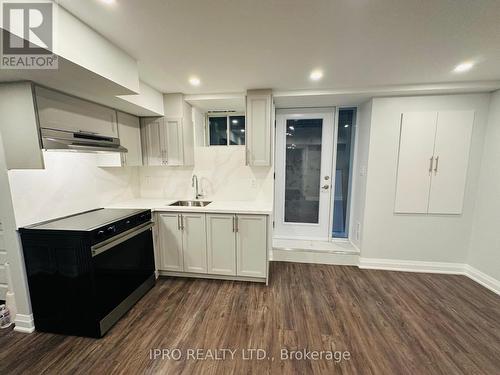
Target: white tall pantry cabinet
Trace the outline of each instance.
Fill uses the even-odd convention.
[[[444,214],[460,214],[462,211],[471,139],[474,120],[474,111],[434,111],[430,112],[413,112],[403,113],[401,118],[400,139],[395,202],[395,213]]]

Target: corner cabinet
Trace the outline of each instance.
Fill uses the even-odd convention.
[[[149,166],[189,166],[194,164],[194,139],[192,126],[192,122],[183,118],[150,118],[146,117],[141,119],[141,134],[143,154],[143,164]]]
[[[118,131],[118,135],[120,140],[120,144],[129,151],[126,153],[107,153],[99,154],[98,161],[98,165],[101,167],[126,167],[143,166],[140,125],[140,121],[139,117],[118,111],[117,113]]]
[[[141,123],[141,133],[143,153],[143,163],[147,166],[190,166],[194,165],[194,130],[192,118],[192,108],[190,104],[185,101],[182,94],[164,94],[165,117],[150,117],[142,118]]]
[[[431,112],[410,112],[402,114],[401,119],[400,139],[396,188],[395,213],[440,214],[461,214],[463,205],[472,132],[474,120],[474,111],[435,111]]]
[[[252,166],[271,166],[272,160],[272,129],[273,115],[272,94],[271,90],[248,90],[246,98],[246,151],[247,165]]]
[[[253,215],[225,213],[221,214],[174,212],[160,213],[157,220],[159,265],[160,274],[170,275],[230,279],[267,282],[268,255],[268,223],[266,215]]]

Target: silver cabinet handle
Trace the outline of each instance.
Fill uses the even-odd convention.
[[[178,214],[177,217],[178,221],[177,219],[178,229],[179,230],[181,230],[180,218],[180,214]]]
[[[235,224],[235,217],[233,214],[232,221],[232,231],[234,232],[236,231],[235,227],[236,229]]]
[[[235,219],[235,232],[238,232],[239,230],[238,216],[235,215],[234,217]]]
[[[180,216],[181,226],[181,230],[182,230],[186,229],[184,227],[184,222],[183,218],[184,220],[182,213]]]
[[[433,161],[434,157],[432,156],[430,159],[429,168],[428,172],[431,173],[432,173]]]
[[[435,175],[437,175],[439,162],[439,156],[437,156],[435,160],[436,160],[436,164],[434,169]]]

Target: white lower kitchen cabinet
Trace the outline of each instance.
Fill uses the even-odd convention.
[[[215,213],[169,212],[167,213],[158,213],[158,247],[160,274],[166,275],[215,278],[267,282],[267,248],[268,244],[267,233],[267,215],[252,215],[228,213]]]
[[[266,277],[267,269],[267,238],[266,234],[267,224],[266,216],[258,215],[236,215],[236,224],[237,274],[238,276],[255,277]]]
[[[205,218],[205,214],[201,213],[181,213],[182,246],[184,270],[185,272],[202,273],[207,273],[207,248]]]
[[[236,218],[234,214],[207,214],[207,238],[208,244],[207,248],[208,254],[208,273],[222,275],[236,275],[236,251],[235,222]]]
[[[180,213],[159,213],[157,220],[158,239],[159,251],[157,253],[160,259],[159,264],[162,270],[179,271],[183,271],[184,267],[183,263],[182,244],[182,234],[180,220]]]

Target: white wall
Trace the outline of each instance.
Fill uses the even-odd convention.
[[[469,265],[500,281],[500,90],[492,96],[482,158],[477,196],[474,215],[470,245],[467,260]]]
[[[194,190],[191,186],[191,178],[194,172],[199,178],[201,186],[206,195],[205,199],[230,200],[256,200],[272,202],[273,196],[273,169],[269,167],[251,167],[245,166],[245,146],[215,146],[213,147],[195,147],[195,167],[146,167],[140,168],[140,174],[141,196],[147,198],[172,198],[177,199],[194,198]]]
[[[370,137],[370,131],[372,107],[372,102],[371,100],[358,107],[357,115],[356,136],[354,155],[354,170],[352,182],[353,186],[351,202],[352,202],[351,211],[351,218],[350,222],[351,226],[349,231],[351,240],[357,248],[362,248],[362,234],[365,205],[367,173],[368,156]]]
[[[138,168],[97,168],[97,160],[98,154],[86,153],[60,152],[49,151],[51,152],[43,152],[45,164],[45,170],[9,170],[9,178],[17,226],[22,226],[83,211],[102,207],[107,204],[133,198],[138,195],[139,189]]]
[[[362,236],[361,257],[368,258],[437,262],[451,262],[464,263],[466,260],[473,219],[473,213],[480,168],[482,151],[490,98],[490,94],[469,94],[467,95],[455,95],[385,98],[373,99],[371,127],[370,132],[369,153],[364,226]],[[475,117],[463,211],[463,215],[394,215],[394,203],[401,113],[409,111],[460,110],[475,109]]]

